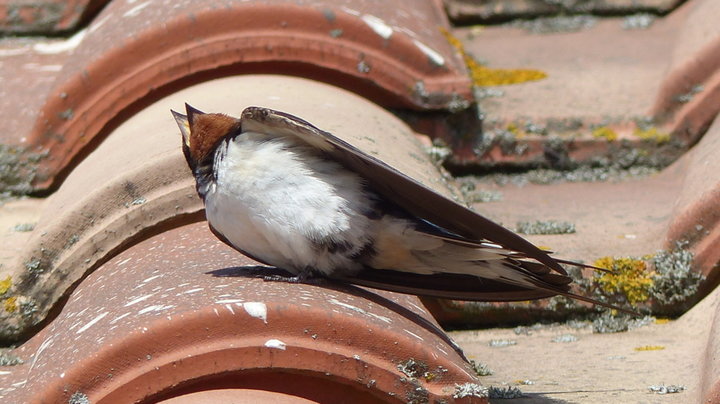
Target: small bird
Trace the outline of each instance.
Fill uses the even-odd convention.
[[[248,107],[239,119],[221,113],[204,113],[186,104],[186,115],[171,111],[182,133],[182,150],[196,180],[197,191],[204,202],[208,224],[216,236],[235,249],[259,262],[289,271],[294,282],[323,277],[391,291],[442,298],[483,301],[509,301],[535,299],[561,295],[627,311],[569,291],[571,279],[560,264],[585,265],[554,258],[518,235],[471,210],[437,193],[395,169],[338,138],[293,115],[261,107]]]

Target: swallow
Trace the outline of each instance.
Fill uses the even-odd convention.
[[[359,285],[415,295],[473,301],[513,301],[545,298],[559,295],[624,310],[570,291],[572,279],[560,264],[594,267],[553,257],[520,236],[460,204],[441,195],[376,158],[302,119],[289,114],[262,107],[247,107],[238,118],[219,113],[205,113],[186,104],[186,114],[171,111],[181,131],[183,153],[196,181],[197,192],[204,202],[207,221],[212,232],[222,241],[256,261],[288,271],[296,282],[322,277]]]

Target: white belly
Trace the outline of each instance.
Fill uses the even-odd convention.
[[[370,221],[363,213],[369,209],[372,202],[364,192],[360,178],[335,164],[321,159],[285,139],[277,138],[269,141],[265,135],[244,133],[228,144],[224,157],[216,162],[215,170],[218,181],[208,190],[205,201],[207,220],[236,247],[261,260],[296,273],[310,269],[329,274],[336,268],[357,269],[358,264],[348,258],[348,254],[335,254],[317,247],[325,242],[347,243],[359,249],[368,242]]]

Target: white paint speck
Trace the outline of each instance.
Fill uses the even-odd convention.
[[[63,41],[57,41],[46,43],[38,43],[33,46],[33,50],[38,53],[43,54],[56,54],[65,52],[70,51],[77,47],[82,41],[85,35],[86,35],[87,29],[82,29],[84,30],[79,31],[71,37]]]
[[[64,372],[59,375],[60,378],[64,378],[65,377],[65,373]]]
[[[157,311],[161,311],[169,309],[175,307],[171,305],[153,305],[142,309],[138,311],[138,315],[143,314],[148,312]]]
[[[158,275],[152,276],[142,281],[142,283],[146,283],[157,278],[161,277],[162,275],[160,274]]]
[[[8,375],[12,373],[13,372],[7,371],[0,371],[0,375]]]
[[[267,325],[267,307],[265,303],[259,302],[247,302],[242,305],[247,314],[252,317],[260,319]]]
[[[194,288],[196,289],[192,289],[179,293],[182,294],[190,294],[198,292],[203,290],[205,288]]]
[[[346,303],[341,302],[335,299],[329,299],[329,302],[362,314],[366,315],[387,323],[391,323],[391,319],[387,317],[375,314],[375,313],[368,312],[360,308],[351,305]]]
[[[215,301],[216,304],[230,304],[241,303],[244,301],[241,299],[223,299]]]
[[[5,56],[14,56],[24,54],[29,52],[28,48],[17,48],[13,49],[0,49],[0,57]]]
[[[416,334],[415,334],[410,331],[406,329],[404,331],[409,334],[422,341],[424,340],[424,339]]]
[[[417,40],[413,40],[413,42],[422,52],[426,54],[435,65],[439,66],[443,66],[445,63],[444,58],[438,52],[421,42]]]
[[[109,322],[109,324],[113,324],[122,319],[126,317],[132,313],[128,312],[117,317]]]
[[[145,8],[151,4],[151,1],[147,1],[143,3],[141,3],[127,11],[123,14],[123,17],[132,17],[137,16],[140,12],[141,10]]]
[[[79,334],[85,331],[95,324],[107,315],[110,312],[105,312],[100,314],[76,331],[76,334]]]
[[[231,305],[229,304],[225,304],[225,306],[234,316],[235,314],[235,313]]]
[[[267,341],[266,341],[264,345],[266,347],[276,349],[285,350],[287,345],[283,342],[277,339],[271,339]]]
[[[126,303],[124,307],[128,307],[135,304],[145,300],[153,296],[155,294],[150,294],[148,295],[142,296],[132,300],[130,302]]]
[[[386,40],[392,36],[393,32],[393,28],[385,23],[383,20],[373,15],[365,14],[361,18],[374,32]]]

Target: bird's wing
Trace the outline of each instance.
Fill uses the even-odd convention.
[[[289,114],[260,107],[249,107],[243,111],[241,119],[242,130],[295,137],[326,153],[343,165],[362,176],[376,192],[404,209],[408,212],[444,230],[459,241],[470,243],[479,243],[489,241],[528,258],[534,259],[562,275],[568,275],[557,261],[540,249],[513,232],[469,209],[439,194],[383,162],[329,133],[321,130],[301,119]]]
[[[322,151],[347,168],[361,175],[377,193],[421,219],[419,231],[441,239],[446,243],[455,244],[472,249],[493,249],[507,258],[503,263],[515,278],[521,277],[520,281],[507,282],[502,279],[489,279],[465,274],[449,273],[422,274],[396,270],[369,268],[354,274],[343,274],[345,280],[360,285],[398,292],[443,298],[483,301],[516,301],[542,298],[561,295],[637,315],[635,312],[570,292],[569,284],[573,281],[559,263],[595,268],[591,266],[564,260],[557,260],[515,233],[471,210],[439,194],[374,157],[369,155],[330,133],[323,131],[306,121],[289,114],[262,107],[249,107],[244,110],[241,117],[242,131],[252,131],[296,138]]]

